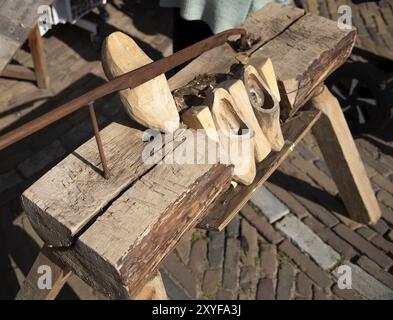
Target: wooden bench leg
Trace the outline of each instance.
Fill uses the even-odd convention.
[[[150,280],[135,298],[135,300],[168,300],[166,292],[161,276],[160,272],[158,271],[155,277]]]
[[[38,25],[36,25],[30,34],[28,40],[29,45],[34,65],[37,83],[38,87],[44,89],[49,87],[49,76],[45,56],[43,44]]]
[[[16,300],[54,300],[72,272],[51,256],[50,249],[44,245],[34,263],[16,297]],[[42,274],[50,269],[51,275],[51,289],[40,288],[40,277],[46,276]]]
[[[358,151],[349,129],[338,101],[325,86],[322,92],[310,100],[310,104],[314,107],[322,111],[322,115],[313,128],[313,133],[317,140],[318,144],[346,207],[349,215],[354,220],[363,223],[376,223],[381,216],[381,212],[377,201]]]

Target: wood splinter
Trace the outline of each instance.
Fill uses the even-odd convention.
[[[180,121],[175,102],[168,85],[166,77],[163,74],[133,89],[127,89],[120,92],[120,97],[125,109],[130,116],[145,127],[171,133],[178,129]],[[121,32],[114,32],[105,39],[102,50],[102,63],[104,71],[108,79],[112,79],[123,74],[141,67],[152,62],[152,61],[135,42],[132,38]]]
[[[280,107],[278,102],[274,95],[270,92],[266,83],[262,79],[256,69],[253,66],[249,65],[244,67],[240,76],[243,81],[248,93],[251,104],[263,132],[270,143],[272,150],[276,151],[280,151],[284,145],[285,142],[283,136],[280,124]]]

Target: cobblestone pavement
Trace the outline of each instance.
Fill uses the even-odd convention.
[[[175,299],[358,299],[393,298],[393,132],[384,134],[368,135],[357,138],[356,142],[383,212],[383,218],[374,226],[360,225],[345,218],[345,209],[339,197],[334,183],[312,135],[308,134],[289,157],[226,228],[220,233],[196,229],[186,234],[173,252],[166,258],[160,269],[169,297]],[[0,153],[0,299],[13,299],[36,256],[42,243],[32,228],[19,203],[19,196],[24,190],[74,149],[92,136],[86,113],[80,112]],[[72,62],[67,66],[49,62],[54,74],[52,91],[44,93],[34,88],[32,84],[0,79],[0,90],[6,93],[0,100],[0,129],[6,130],[70,98],[74,89],[87,90],[103,78],[97,55],[91,54],[89,50],[78,47],[78,42],[70,43],[68,29],[62,29],[44,38],[49,58],[62,51]],[[113,15],[107,26],[127,31],[156,52],[170,53],[170,40],[166,32],[157,33],[157,29],[145,29],[127,15],[127,10],[139,10],[133,4],[131,8],[118,6],[124,11],[117,12],[114,6],[109,6]],[[73,275],[59,295],[59,299],[98,299],[103,297]],[[122,115],[117,96],[112,96],[98,104],[97,111],[101,128]],[[352,290],[339,289],[337,284],[338,266],[350,264],[352,272]],[[152,22],[165,19],[143,11]],[[89,35],[81,33],[77,36],[87,43]],[[30,101],[23,101],[21,92],[28,92]],[[66,68],[73,68],[74,72],[65,72]],[[28,59],[21,53],[21,60]]]

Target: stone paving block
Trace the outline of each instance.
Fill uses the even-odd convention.
[[[178,255],[184,264],[188,264],[191,248],[192,240],[191,240],[193,232],[193,230],[191,230],[184,234],[179,242],[176,247],[176,251]]]
[[[237,238],[239,234],[239,231],[240,219],[239,215],[236,215],[227,226],[226,229],[226,236],[229,237]]]
[[[374,237],[375,237],[377,233],[371,229],[367,227],[362,227],[358,229],[355,231],[366,239],[369,240]]]
[[[178,258],[174,253],[170,253],[163,262],[163,266],[167,272],[171,275],[186,292],[191,298],[196,299],[197,297],[197,283],[195,278],[191,272],[186,267]]]
[[[10,189],[16,186],[22,182],[23,180],[21,176],[15,171],[17,170],[13,170],[8,172],[0,174],[0,194],[4,191],[8,189]]]
[[[278,265],[277,252],[277,248],[275,245],[271,244],[261,244],[260,251],[260,267],[261,275],[264,277],[271,278],[275,278],[277,274]]]
[[[360,149],[359,152],[362,159],[365,164],[366,162],[368,166],[370,166],[382,175],[388,175],[390,172],[390,168],[380,161],[374,158],[366,152],[362,152],[362,149]]]
[[[206,296],[210,296],[215,295],[216,292],[219,284],[221,280],[221,276],[222,270],[220,269],[210,269],[205,272],[202,285],[202,290],[204,295]]]
[[[236,295],[231,291],[223,289],[219,289],[217,293],[216,298],[218,300],[232,300],[236,299]]]
[[[382,212],[382,216],[384,220],[386,220],[392,227],[393,225],[393,210],[390,208],[380,203],[380,207]]]
[[[383,270],[374,262],[367,257],[366,256],[362,256],[358,259],[357,264],[368,273],[383,283],[391,289],[393,289],[393,275]]]
[[[357,254],[357,251],[345,241],[343,240],[328,228],[327,228],[321,223],[311,216],[303,220],[303,222],[324,241],[343,256],[350,259]]]
[[[370,229],[371,228],[377,232],[382,235],[384,234],[390,229],[386,222],[382,219],[379,219],[377,223],[373,225],[370,225]]]
[[[66,151],[58,140],[55,140],[53,143],[45,147],[35,154],[18,165],[18,169],[25,178],[29,178],[36,174],[40,172],[49,166],[53,165],[56,161],[65,155]]]
[[[259,208],[262,213],[266,216],[270,223],[273,223],[280,219],[289,213],[289,209],[267,189],[263,186],[255,191],[251,201],[255,206]]]
[[[275,244],[276,244],[282,241],[283,237],[280,233],[275,230],[267,221],[264,217],[258,214],[254,211],[252,207],[247,204],[241,209],[241,213],[244,218],[252,225],[256,228],[261,235],[269,241]]]
[[[295,194],[294,193],[295,198],[305,206],[312,215],[322,222],[328,227],[330,228],[338,224],[339,220],[331,213],[322,206],[315,202],[302,196]]]
[[[289,263],[282,263],[280,266],[278,273],[277,286],[277,291],[276,296],[277,300],[289,300],[293,297],[294,293],[295,281],[295,268]]]
[[[333,230],[341,237],[354,246],[357,250],[366,255],[374,261],[383,268],[386,269],[393,265],[393,260],[387,256],[368,241],[347,227],[342,224],[335,226]]]
[[[322,172],[322,171],[315,167],[313,163],[305,161],[304,159],[299,158],[295,158],[291,160],[292,164],[309,175],[316,183],[331,194],[334,195],[338,193],[338,190],[333,180],[328,176]]]
[[[225,232],[223,231],[219,232],[213,231],[209,231],[208,253],[208,259],[210,267],[215,268],[222,267],[223,262],[224,258],[225,244]]]
[[[189,267],[193,273],[197,278],[198,279],[202,279],[203,273],[206,266],[207,258],[207,243],[204,239],[200,238],[193,242],[191,249],[189,263]]]
[[[319,288],[318,287],[314,285],[313,288],[313,299],[316,300],[331,300],[331,295],[323,289]]]
[[[292,213],[293,213],[301,219],[310,215],[305,207],[295,198],[287,191],[279,186],[272,183],[265,183],[266,187],[288,207]]]
[[[393,290],[389,288],[379,281],[370,275],[358,266],[347,262],[346,264],[351,268],[352,282],[352,289],[356,291],[361,295],[368,299],[375,300],[393,300]],[[338,273],[338,269],[333,270],[333,274],[337,279],[340,275]]]
[[[314,161],[315,166],[320,170],[327,176],[332,179],[332,177],[329,168],[327,166],[325,161],[320,159]]]
[[[184,291],[184,289],[177,285],[165,271],[161,268],[161,270],[160,270],[163,282],[168,298],[174,300],[191,300],[190,296]]]
[[[378,234],[377,236],[371,239],[371,242],[379,248],[386,252],[386,253],[390,252],[393,253],[393,243],[385,239],[382,235]]]
[[[256,297],[257,300],[273,300],[275,299],[275,295],[274,284],[273,279],[267,278],[261,278],[258,283],[258,287]]]
[[[293,215],[288,215],[282,220],[276,223],[275,226],[286,235],[290,239],[298,245],[301,249],[303,251],[310,255],[323,269],[327,270],[333,268],[340,259],[340,255],[334,250],[329,246],[324,243],[313,231],[297,218]]]
[[[393,208],[393,195],[384,190],[379,190],[377,194],[377,199],[387,206],[391,208]]]
[[[238,289],[239,267],[240,249],[240,241],[236,239],[232,238],[227,238],[226,243],[225,258],[224,262],[223,277],[223,285],[222,283],[223,288],[228,290],[233,291]]]
[[[379,160],[387,166],[392,170],[393,170],[393,157],[389,155],[382,153],[380,153],[379,156]]]
[[[363,298],[356,292],[352,289],[340,289],[337,284],[334,284],[332,288],[332,291],[334,294],[342,299],[347,300],[363,300]]]
[[[386,178],[380,175],[377,175],[371,178],[372,182],[376,183],[378,186],[391,194],[393,194],[393,183],[391,182]]]
[[[298,272],[297,276],[296,277],[296,290],[297,294],[304,298],[308,300],[312,299],[312,281],[302,272]]]
[[[355,142],[359,150],[360,149],[364,149],[364,151],[369,153],[372,157],[377,158],[379,154],[379,150],[376,146],[365,139],[356,139]]]
[[[279,245],[279,250],[286,254],[289,258],[293,260],[300,270],[307,274],[307,276],[321,287],[326,287],[330,286],[332,282],[328,273],[323,270],[306,256],[287,240]]]
[[[257,233],[255,228],[249,224],[247,220],[241,218],[241,239],[240,237],[241,243],[242,252],[241,259],[243,264],[251,266],[255,265],[255,261],[258,255],[258,246]]]
[[[241,268],[239,282],[241,290],[255,292],[255,290],[257,282],[257,270],[255,266],[242,266]]]

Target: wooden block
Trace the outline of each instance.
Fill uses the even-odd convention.
[[[143,140],[143,132],[119,123],[112,123],[100,132],[110,172],[109,180],[103,178],[97,166],[100,162],[99,154],[94,137],[77,149],[32,185],[22,194],[21,201],[30,221],[37,232],[46,243],[55,246],[70,246],[78,233],[111,201],[141,175],[150,169],[155,164],[142,162],[142,154],[149,142]],[[159,148],[156,156],[161,156]]]
[[[205,165],[189,164],[176,164],[182,161],[186,149],[193,148],[193,139],[188,139],[165,158],[174,159],[175,163],[171,164],[163,161],[135,182],[132,186],[110,205],[94,223],[79,237],[74,246],[67,250],[58,250],[58,257],[73,269],[77,274],[94,288],[104,293],[111,298],[123,299],[135,297],[141,289],[162,260],[174,247],[183,234],[192,228],[205,215],[207,207],[215,201],[220,194],[229,188],[232,175],[231,168],[218,164]]]
[[[299,113],[285,123],[282,128],[286,143],[281,151],[272,153],[262,162],[257,167],[256,177],[251,185],[247,186],[238,185],[235,189],[230,189],[219,197],[216,202],[212,204],[208,211],[206,218],[199,223],[197,227],[218,231],[222,231],[225,227],[247,202],[253,195],[255,190],[259,188],[288,156],[296,145],[312,127],[318,119],[320,115],[320,111],[313,110],[309,111],[299,111]]]
[[[257,67],[263,59],[271,58],[277,75],[279,87],[281,95],[281,112],[285,119],[295,113],[298,109],[309,97],[311,91],[332,72],[345,62],[350,54],[355,43],[356,30],[340,30],[337,26],[336,22],[317,16],[308,14],[296,22],[281,34],[252,54],[248,63]]]
[[[313,132],[326,162],[328,166],[339,191],[340,196],[343,200],[350,217],[357,222],[375,224],[381,216],[381,212],[363,164],[345,119],[341,108],[336,98],[325,88],[321,93],[310,100],[310,105],[322,111],[322,116],[315,126]]]
[[[163,74],[155,78],[142,84],[133,89],[127,89],[120,92],[120,96],[125,109],[130,117],[146,127],[158,130],[162,132],[167,132],[171,133],[179,128],[179,117],[175,102],[170,91],[165,75]],[[104,71],[109,80],[136,69],[152,62],[152,61],[135,42],[132,38],[121,32],[114,32],[105,39],[102,50],[102,63]]]

